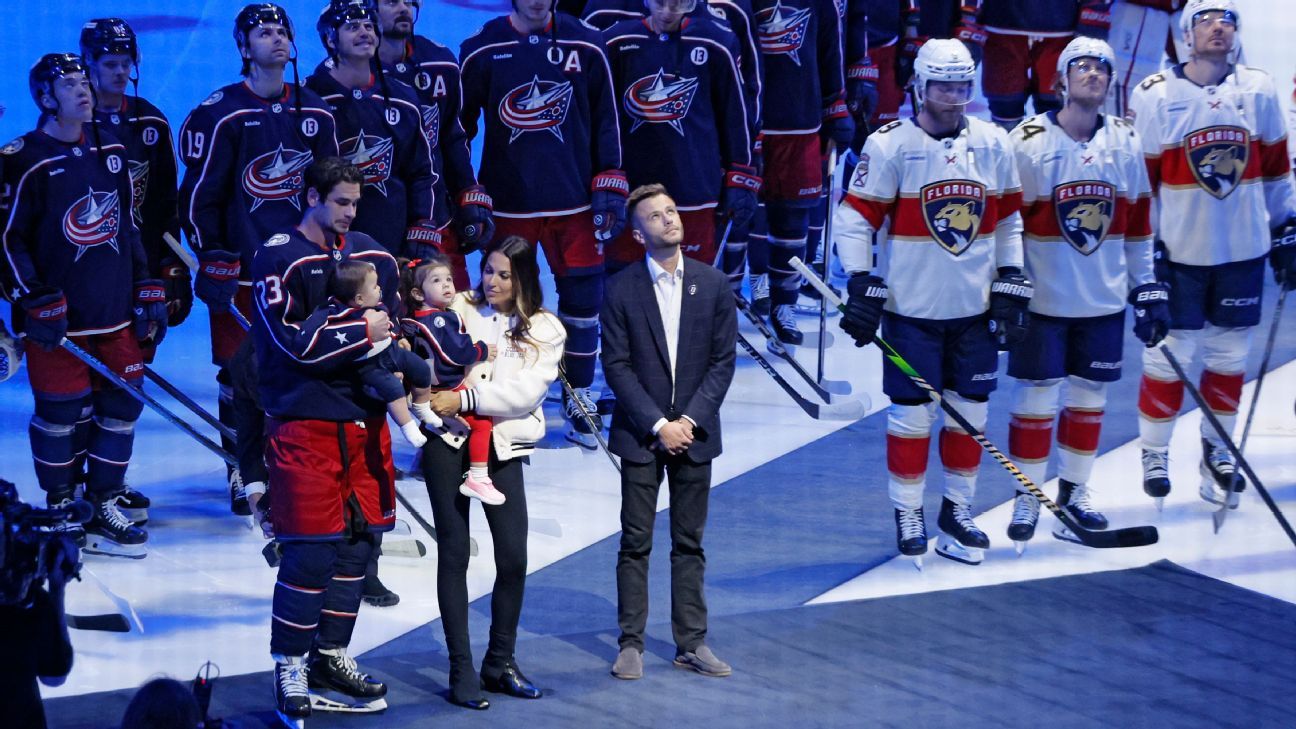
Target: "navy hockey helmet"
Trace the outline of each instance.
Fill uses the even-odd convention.
[[[375,32],[381,37],[381,29],[376,9],[370,0],[333,0],[321,12],[316,25],[316,29],[326,53],[333,56],[334,52],[329,41],[336,43],[337,31],[348,22],[368,20],[373,24]]]
[[[246,45],[248,34],[257,27],[268,24],[281,24],[286,30],[290,41],[295,41],[292,23],[286,11],[281,7],[272,3],[254,3],[244,6],[236,17],[233,35],[237,45],[242,48]]]
[[[98,18],[89,21],[82,26],[79,42],[81,55],[88,62],[93,62],[103,55],[128,55],[136,65],[139,61],[139,52],[136,35],[127,22],[119,18]]]
[[[72,53],[51,53],[41,57],[29,71],[29,88],[33,99],[41,113],[51,113],[41,102],[41,97],[45,95],[54,96],[53,85],[61,78],[76,73],[80,73],[88,76],[88,70],[80,56]]]

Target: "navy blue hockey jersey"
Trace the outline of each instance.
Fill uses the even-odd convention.
[[[844,72],[842,60],[840,20],[834,0],[754,0],[755,19],[764,65],[765,81],[764,85],[763,128],[765,134],[800,134],[817,132],[828,109],[844,100]]]
[[[131,214],[132,200],[125,146],[106,131],[100,130],[98,147],[88,127],[78,143],[64,143],[39,130],[30,131],[0,148],[8,210],[0,240],[3,244],[6,285],[13,299],[42,287],[51,287],[63,291],[68,305],[68,334],[88,334],[115,331],[131,323],[135,281],[148,278],[146,258]]]
[[[484,341],[474,341],[468,333],[460,316],[452,310],[425,306],[402,320],[401,325],[402,332],[412,337],[412,348],[414,352],[428,361],[432,366],[433,386],[438,389],[454,389],[462,383],[467,369],[472,365],[486,360],[489,353],[487,345]]]
[[[843,45],[846,52],[845,58],[847,65],[858,61],[868,49],[894,44],[902,32],[902,6],[906,8],[911,0],[847,0],[847,36]],[[862,37],[859,32],[861,29],[865,32]]]
[[[178,142],[186,170],[180,191],[181,220],[194,250],[219,249],[241,253],[245,279],[255,250],[269,236],[297,224],[301,220],[305,169],[316,159],[339,154],[334,122],[322,100],[309,89],[301,89],[301,115],[297,113],[296,92],[292,84],[285,84],[283,95],[268,100],[255,95],[244,81],[219,88],[190,113],[182,127]]]
[[[320,96],[334,117],[341,156],[358,168],[364,175],[362,194],[351,230],[369,235],[395,255],[403,249],[406,228],[413,224],[434,219],[436,176],[429,144],[423,130],[420,105],[412,87],[394,79],[386,79],[386,90],[372,79],[367,87],[359,89],[346,88],[331,76],[329,68],[322,64],[306,82],[306,87]]]
[[[462,43],[463,123],[470,139],[477,133],[479,116],[484,116],[484,138],[480,178],[494,200],[495,214],[504,217],[535,217],[576,213],[589,208],[591,181],[597,172],[623,168],[616,107],[610,71],[599,34],[573,17],[559,14],[542,33],[521,33],[513,27],[508,16],[493,19]]]
[[[165,115],[153,104],[142,98],[125,96],[119,110],[96,110],[95,117],[101,129],[107,129],[126,146],[127,165],[133,193],[133,215],[148,260],[151,277],[160,277],[162,260],[175,260],[175,255],[163,239],[164,233],[169,233],[178,241],[180,233],[177,203],[178,173],[171,128]]]
[[[604,36],[620,108],[621,131],[625,146],[625,170],[631,187],[652,183],[663,183],[682,210],[713,207],[719,200],[725,168],[751,164],[750,125],[743,99],[737,42],[732,33],[714,22],[685,18],[678,33],[653,33],[646,19],[626,20],[609,27]]]
[[[364,320],[345,312],[335,318],[330,312],[327,285],[332,269],[343,260],[366,260],[377,268],[384,304],[390,312],[399,310],[397,262],[379,243],[359,232],[342,236],[334,248],[324,248],[307,239],[295,227],[270,237],[256,250],[251,269],[256,310],[251,320],[260,376],[258,393],[266,413],[276,418],[351,421],[383,414],[386,404],[364,395],[357,360],[371,347]]]

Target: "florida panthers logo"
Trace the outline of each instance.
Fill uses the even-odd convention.
[[[756,12],[761,52],[766,55],[786,54],[795,65],[800,65],[799,52],[806,37],[812,15],[811,9],[784,8],[779,0],[773,6]]]
[[[498,108],[500,120],[511,129],[510,144],[525,132],[549,131],[560,141],[564,141],[561,129],[571,103],[573,89],[570,82],[541,81],[536,75],[532,81],[521,85],[508,92],[501,101]]]
[[[287,200],[295,209],[300,210],[299,195],[304,186],[304,171],[313,161],[312,152],[285,149],[281,143],[274,151],[268,152],[254,159],[246,166],[242,176],[242,187],[253,199],[250,211],[255,212],[263,203],[270,201]]]
[[[366,134],[362,128],[356,136],[342,141],[339,146],[341,156],[347,161],[358,168],[364,177],[364,184],[375,188],[385,197],[387,193],[385,183],[389,179],[392,168],[394,145],[393,139]]]
[[[89,188],[86,196],[79,199],[70,207],[63,217],[62,226],[65,237],[77,248],[74,260],[78,260],[90,249],[103,244],[108,244],[115,252],[119,251],[117,244],[117,236],[121,223],[121,216],[119,196],[117,192],[97,192]]]
[[[1193,175],[1201,187],[1218,199],[1223,199],[1233,192],[1242,181],[1249,160],[1250,146],[1249,132],[1244,128],[1232,126],[1215,126],[1189,133],[1185,145],[1185,150]]]
[[[142,224],[142,207],[147,188],[149,173],[149,162],[145,160],[128,160],[128,173],[132,188],[132,212],[133,218],[137,225]]]
[[[1058,224],[1064,239],[1082,254],[1089,255],[1099,248],[1110,230],[1116,205],[1116,189],[1111,183],[1097,181],[1078,181],[1058,185],[1053,192],[1053,203]]]
[[[420,120],[422,130],[431,148],[435,150],[437,148],[439,140],[440,118],[439,106],[435,105],[421,106],[420,113]]]
[[[924,220],[934,240],[953,255],[958,256],[968,248],[978,235],[985,208],[985,188],[982,184],[968,180],[949,180],[927,185],[920,189],[919,197],[922,207]]]
[[[662,68],[656,74],[644,77],[631,84],[626,90],[623,97],[627,114],[633,121],[630,131],[632,133],[645,123],[666,123],[683,137],[684,133],[682,122],[688,113],[699,83],[697,78],[685,78],[665,73]]]

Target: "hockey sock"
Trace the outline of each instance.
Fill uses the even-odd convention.
[[[88,448],[87,469],[87,491],[98,498],[110,496],[120,491],[124,483],[125,474],[133,449],[135,423],[142,411],[142,404],[122,390],[114,388],[96,393],[94,397],[94,412]]]
[[[724,242],[724,248],[721,260],[721,267],[730,280],[730,284],[736,293],[740,291],[742,286],[746,260],[748,253],[748,243],[751,232],[751,221],[747,221],[740,225],[735,223],[729,232],[729,236]],[[717,244],[724,233],[724,225],[716,225]]]
[[[1009,451],[1011,459],[1028,478],[1037,485],[1042,485],[1046,478],[1047,468],[1053,433],[1053,418],[1024,415],[1013,413],[1009,427]]]
[[[29,439],[33,462],[38,482],[47,493],[64,490],[74,486],[79,473],[75,434],[77,421],[82,409],[81,400],[65,401],[52,401],[37,397],[35,411],[29,423]]]
[[[1216,416],[1224,430],[1232,437],[1244,381],[1244,373],[1224,374],[1205,368],[1200,379],[1200,391],[1209,408]],[[1223,441],[1207,419],[1203,418],[1201,425],[1201,436],[1222,447]]]
[[[911,509],[921,507],[930,447],[930,435],[910,436],[888,432],[886,437],[887,449],[887,463],[889,475],[888,489],[893,506],[898,509]]]
[[[796,207],[786,204],[768,205],[769,229],[769,266],[771,306],[794,305],[799,295],[800,275],[790,264],[791,257],[806,258],[806,241],[808,233],[808,208]]]
[[[316,639],[316,646],[322,649],[327,648],[344,647],[350,643],[358,610],[362,600],[363,584],[373,545],[367,534],[357,538],[337,544],[337,555],[334,572],[326,590],[319,621],[319,628]]]
[[[74,476],[78,477],[85,472],[85,462],[87,458],[92,425],[93,406],[87,397],[81,406],[72,435],[74,462],[72,466],[72,472]]]
[[[750,231],[748,236],[747,259],[749,273],[753,275],[768,274],[770,257],[768,236],[769,230],[767,208],[763,203],[758,206],[757,211],[750,223]]]
[[[1103,410],[1087,410],[1068,407],[1063,409],[1058,427],[1059,467],[1058,473],[1060,478],[1075,483],[1087,484],[1092,470],[1100,437]]]
[[[945,495],[956,504],[969,505],[974,495],[981,457],[981,448],[973,438],[965,432],[947,426],[941,430],[939,442],[940,455],[945,474]]]
[[[602,299],[603,274],[576,276],[555,276],[558,295],[558,316],[566,329],[567,337],[563,358],[564,371],[573,388],[588,388],[593,382],[599,345],[599,309]]]
[[[295,656],[304,655],[309,651],[319,626],[326,590],[334,569],[338,544],[330,542],[283,542],[281,546],[281,558],[273,598],[271,632],[271,653]]]
[[[227,368],[223,367],[218,370],[217,376],[218,388],[218,406],[217,417],[220,422],[236,432],[238,424],[233,398],[234,394],[230,374]],[[222,434],[221,439],[222,448],[231,453],[236,452],[237,445]],[[227,465],[227,475],[236,467]]]
[[[1175,418],[1183,403],[1184,385],[1180,380],[1163,380],[1144,374],[1141,378],[1138,403],[1140,439],[1143,447],[1163,451],[1168,448]]]

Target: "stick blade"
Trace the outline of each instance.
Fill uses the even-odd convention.
[[[822,404],[808,403],[813,406],[807,410],[813,418],[821,420],[859,420],[867,415],[867,405],[859,399]]]
[[[130,631],[130,624],[124,615],[115,613],[96,615],[82,615],[65,614],[66,625],[71,629],[82,630],[125,633]]]
[[[836,395],[849,396],[852,392],[852,386],[849,381],[839,380],[825,379],[818,381],[818,385],[825,391],[831,394]]]
[[[1086,546],[1097,548],[1123,548],[1147,546],[1157,543],[1159,539],[1159,533],[1156,527],[1148,525],[1105,531],[1093,531],[1085,530],[1075,532]]]

